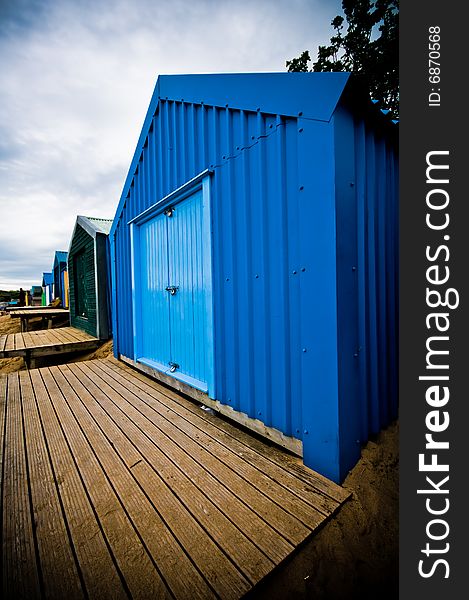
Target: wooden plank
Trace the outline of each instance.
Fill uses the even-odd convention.
[[[339,507],[340,501],[328,494],[330,486],[318,488],[304,485],[304,481],[292,474],[289,470],[273,461],[269,460],[265,454],[270,452],[270,447],[256,441],[257,450],[252,447],[252,437],[227,423],[216,416],[211,415],[204,412],[192,402],[185,400],[178,395],[157,384],[153,386],[148,378],[143,380],[134,376],[134,372],[130,373],[108,360],[102,360],[95,363],[109,374],[113,372],[121,380],[126,379],[134,392],[138,394],[142,392],[147,393],[153,398],[192,424],[192,437],[196,438],[208,449],[216,442],[220,443],[224,449],[228,449],[236,456],[242,456],[247,463],[268,477],[267,484],[269,480],[274,481],[325,515],[330,515]],[[253,482],[258,480],[257,473],[249,469],[244,471],[244,476],[248,478]],[[228,455],[226,461],[228,465],[233,462],[233,456]],[[217,446],[217,455],[221,455]]]
[[[51,340],[54,344],[61,344],[65,342],[63,341],[69,341],[71,340],[65,338],[63,334],[64,330],[68,329],[66,328],[58,328],[54,329],[50,329],[48,330],[49,336]]]
[[[70,339],[70,341],[81,341],[84,339],[79,330],[71,327],[66,327],[68,328],[62,328],[62,334]]]
[[[85,341],[98,339],[86,332],[77,328],[71,327],[70,328],[70,333],[77,337],[78,341]]]
[[[81,335],[71,335],[67,332],[57,335],[52,331],[60,331],[60,329],[55,330],[43,330],[13,334],[9,335],[8,347],[2,352],[0,352],[0,356],[25,356],[29,355],[32,359],[42,356],[72,352],[81,352],[96,349],[99,345],[99,340],[87,334]]]
[[[6,348],[5,347],[7,340],[8,335],[1,335],[0,338],[0,354],[4,352],[2,351]]]
[[[146,478],[144,486],[138,486],[135,479],[136,467],[146,462],[143,456],[129,467],[127,462],[137,457],[131,455],[136,451],[123,436],[119,436],[115,426],[111,436],[113,447],[109,443],[109,438],[103,438],[103,433],[96,437],[98,430],[95,424],[86,434],[95,438],[96,448],[99,444],[101,458],[108,460],[106,471],[112,474],[112,481],[143,540],[151,548],[154,559],[176,597],[211,597],[215,595],[175,540],[181,544],[204,577],[210,582],[216,591],[229,597],[238,597],[249,589],[249,585],[240,586],[242,577],[227,558],[215,545],[168,489],[160,478],[153,471],[153,477]],[[67,383],[72,385],[79,399],[86,398],[89,410],[96,406],[96,401],[71,374],[67,366],[50,368],[63,390]],[[79,401],[73,403],[73,410],[81,424],[89,424],[90,416]],[[152,509],[147,516],[145,512],[151,504],[138,504],[139,491],[143,500],[147,496],[158,508],[158,514]],[[100,428],[110,422],[101,408]],[[116,455],[116,438],[120,449],[121,461]],[[60,371],[61,378],[55,372]]]
[[[17,373],[13,373],[8,376],[8,402],[6,416],[5,441],[4,448],[4,470],[2,506],[3,512],[3,537],[2,541],[3,569],[3,587],[2,594],[4,598],[40,598],[41,594],[33,527],[29,498],[27,463],[27,458],[24,445],[20,390]]]
[[[76,563],[58,493],[58,485],[52,467],[47,442],[44,436],[28,371],[19,372],[24,420],[24,429],[29,465],[31,496],[35,524],[39,558],[46,597],[59,600],[72,598],[81,599],[85,596],[80,578],[79,567]]]
[[[205,413],[205,417],[216,428],[243,443],[246,448],[250,448],[266,458],[271,463],[286,470],[299,479],[316,489],[323,494],[335,500],[340,503],[346,500],[350,495],[348,491],[302,464],[301,460],[271,445],[267,444],[228,422],[215,416]],[[147,386],[175,401],[194,413],[200,410],[198,406],[170,389],[161,385],[155,381],[111,357],[97,362],[103,362],[119,372],[123,371],[132,373],[132,377]]]
[[[81,352],[94,349],[99,345],[97,341],[90,340],[92,341],[75,342],[71,343],[63,344],[59,346],[55,345],[51,346],[40,346],[35,348],[31,348],[31,352],[32,356],[36,358],[42,356],[58,355],[73,352]]]
[[[125,386],[103,375],[101,385],[103,390],[118,392],[127,402],[125,410],[129,417],[153,439],[158,440],[158,444],[167,453],[179,455],[181,447],[194,459],[208,471],[214,474],[217,479],[240,498],[245,500],[254,511],[293,544],[301,543],[309,534],[311,530],[279,505],[275,504],[256,488],[199,445],[170,421],[164,417],[164,408],[159,414],[137,396],[127,390]],[[86,372],[90,371],[90,363],[76,363],[77,367]],[[177,445],[173,440],[178,439]]]
[[[4,463],[5,439],[5,424],[7,400],[7,385],[8,375],[0,375],[0,465],[2,466],[0,470],[0,490],[3,490],[3,479],[4,471],[3,467]],[[0,518],[3,518],[3,493],[0,493]],[[0,529],[0,536],[4,535],[2,529]]]
[[[43,330],[39,330],[37,331],[31,332],[31,337],[34,341],[34,347],[37,348],[44,346],[48,343],[47,336],[45,335]]]
[[[111,472],[113,479],[112,485],[106,474],[105,467],[101,461],[109,459],[108,445],[98,444],[99,459],[93,450],[87,437],[68,406],[52,374],[53,369],[41,369],[41,374],[62,427],[79,472],[116,562],[132,598],[167,598],[169,594],[159,574],[146,551],[142,546],[140,538],[134,528],[129,516],[119,500],[115,486],[125,485],[121,479],[123,471]],[[113,461],[113,467],[118,469],[117,461]]]
[[[223,507],[224,514],[242,531],[270,558],[276,562],[281,562],[295,547],[282,537],[272,526],[253,511],[251,506],[249,494],[239,498],[230,489],[219,482],[215,475],[211,473],[175,444],[171,448],[172,452],[168,451],[167,445],[160,446],[160,439],[151,432],[142,439],[140,427],[128,418],[128,403],[124,402],[117,394],[107,390],[107,396],[102,389],[104,382],[95,383],[79,371],[78,364],[71,364],[66,366],[73,371],[81,381],[85,381],[87,386],[92,392],[94,397],[123,431],[139,436],[139,447],[145,455],[150,464],[166,469],[165,458],[180,471],[216,506]],[[166,479],[169,485],[171,481],[181,476],[171,472]],[[117,398],[117,403],[113,402],[113,398]]]
[[[177,427],[206,451],[216,460],[220,461],[239,475],[247,482],[261,491],[274,502],[299,520],[310,529],[313,530],[336,508],[337,504],[319,496],[315,506],[308,505],[299,497],[294,495],[286,488],[280,485],[273,485],[273,480],[267,475],[245,460],[244,455],[240,461],[240,456],[214,438],[209,436],[203,429],[196,427],[189,418],[193,416],[189,413],[183,416],[173,409],[176,404],[167,402],[162,408],[161,403],[133,383],[129,377],[125,378],[114,372],[114,378],[128,389],[137,395],[160,415],[166,413],[166,418]],[[200,415],[200,420],[208,431],[213,429],[209,422]],[[99,368],[97,365],[90,363],[89,368]]]
[[[34,347],[35,343],[35,339],[34,336],[32,332],[24,332],[22,333],[25,346],[25,348],[29,348]]]
[[[127,599],[128,595],[109,551],[109,545],[98,522],[88,494],[83,482],[56,414],[41,376],[41,370],[32,370],[30,375],[45,436],[47,440],[53,468],[70,534],[89,598],[108,598]]]
[[[24,338],[23,337],[22,333],[18,333],[14,335],[16,336],[15,345],[17,350],[21,350],[25,348]]]
[[[60,330],[61,343],[74,343],[78,341],[76,336],[72,335],[70,328],[66,327],[68,328],[61,328],[55,330],[55,331],[59,331]]]
[[[53,330],[49,329],[45,329],[36,333],[40,334],[37,336],[41,339],[42,345],[47,346],[51,346],[56,345],[56,341],[54,336],[50,334]]]
[[[15,349],[15,345],[14,334],[9,334],[8,336],[7,334],[7,338],[5,346],[5,352],[7,352]]]
[[[53,316],[65,316],[69,314],[69,310],[63,309],[42,309],[36,308],[34,309],[23,309],[11,312],[9,317],[16,318],[24,318],[28,319],[45,316],[49,318]]]
[[[78,372],[76,377],[73,371],[77,371],[71,364],[58,367],[70,383],[96,420],[108,439],[112,441],[116,450],[127,463],[129,449],[139,448],[143,453],[141,459],[134,463],[132,472],[149,496],[154,496],[157,502],[156,493],[164,482],[190,513],[202,526],[216,543],[231,559],[253,584],[272,570],[274,562],[266,557],[243,532],[231,522],[218,506],[216,502],[208,501],[206,497],[184,473],[175,465],[132,423],[127,422],[124,428],[119,428],[116,422],[112,420],[111,415],[105,412],[77,377],[84,376]],[[171,503],[158,501],[163,515],[169,524],[171,516],[165,517],[163,510],[167,510]],[[109,402],[106,409],[115,414],[118,409]],[[186,528],[180,516],[176,522],[176,527]],[[214,562],[212,553],[209,564]],[[187,547],[192,557],[194,553]],[[199,536],[205,535],[200,531]]]

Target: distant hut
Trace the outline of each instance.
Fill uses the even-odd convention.
[[[42,287],[40,286],[32,286],[31,291],[30,289],[31,299],[31,306],[41,306],[42,304]]]
[[[68,283],[67,260],[67,252],[61,251],[56,251],[55,254],[53,266],[54,290],[54,298],[59,298],[63,307],[68,308],[69,304],[68,299]]]
[[[54,282],[53,273],[49,272],[44,272],[42,278],[42,306],[46,306],[51,303],[54,298],[53,293],[53,284]]]
[[[72,326],[79,328],[100,339],[107,339],[111,336],[109,299],[108,288],[108,234],[112,224],[112,220],[106,219],[78,216],[75,225],[70,244],[68,255],[68,267],[70,286],[70,317]]]

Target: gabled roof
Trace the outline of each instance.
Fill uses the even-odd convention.
[[[108,235],[113,222],[112,219],[89,217],[78,215],[74,227],[70,240],[69,251],[70,252],[76,232],[77,226],[79,226],[85,230],[93,239],[96,239],[97,234]]]
[[[44,272],[42,278],[42,286],[52,285],[51,284],[54,282],[53,273],[49,272]]]
[[[154,116],[157,110],[160,99],[177,101],[221,107],[229,106],[234,109],[295,117],[301,116],[305,118],[322,121],[329,121],[350,77],[350,73],[341,72],[333,73],[310,73],[249,73],[178,75],[160,75],[157,80],[144,123],[123,189],[110,232],[113,235],[135,172]]]
[[[79,215],[77,218],[77,223],[85,229],[91,236],[95,237],[97,233],[109,234],[112,224],[112,219],[101,218],[93,217],[88,217]]]
[[[64,251],[57,251],[56,250],[54,259],[53,268],[54,270],[55,265],[58,264],[67,263],[67,259],[68,253]]]
[[[295,117],[302,113],[303,117],[323,121],[329,121],[333,112],[351,74],[343,72],[334,73],[241,73],[194,75],[163,75],[158,78],[152,100],[160,98],[212,106],[224,107],[228,106],[236,109]]]

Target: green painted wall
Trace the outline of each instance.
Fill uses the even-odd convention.
[[[95,272],[94,249],[94,239],[79,225],[77,225],[70,249],[68,257],[70,300],[70,317],[71,325],[85,331],[91,335],[97,336],[97,316],[96,295]],[[87,308],[86,318],[77,314],[77,306],[76,271],[75,266],[76,260],[76,256],[83,252],[84,254],[85,275],[84,286],[84,291],[85,295],[84,302]]]

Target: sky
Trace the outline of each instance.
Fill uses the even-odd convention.
[[[7,290],[41,285],[42,273],[51,271],[55,250],[68,250],[77,214],[113,219],[158,74],[285,71],[285,61],[308,49],[314,61],[318,45],[327,44],[333,32],[329,22],[341,11],[341,0],[0,0],[0,289]]]

